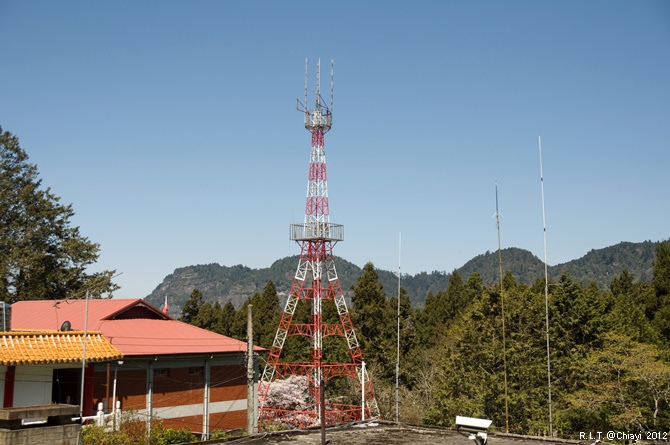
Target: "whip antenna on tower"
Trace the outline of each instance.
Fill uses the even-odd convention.
[[[312,142],[318,144],[323,144],[322,138],[325,133],[330,130],[332,123],[332,115],[334,67],[334,61],[331,61],[331,104],[330,108],[325,103],[320,92],[320,58],[317,62],[316,77],[317,75],[316,83],[315,106],[312,110],[307,106],[308,100],[308,70],[307,66],[308,62],[306,58],[305,65],[305,76],[304,99],[303,103],[297,100],[297,107],[298,111],[303,112],[305,121],[305,128],[312,133],[313,138],[321,139],[321,142],[316,140]]]
[[[331,95],[330,99],[330,108],[332,114],[334,107],[333,105],[334,101],[334,59],[331,59],[331,87],[330,91]]]
[[[316,94],[317,106],[319,105],[320,101],[320,59],[318,59],[317,62],[317,66],[316,71],[317,69],[316,76]]]
[[[306,107],[307,102],[308,90],[308,60],[306,57],[305,62],[305,70],[304,91],[304,98],[303,107]]]

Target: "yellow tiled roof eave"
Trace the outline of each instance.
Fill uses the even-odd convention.
[[[81,363],[84,353],[84,331],[27,331],[23,332],[17,331],[10,332],[0,332],[0,365],[26,365],[68,363]],[[122,358],[123,354],[117,349],[99,332],[87,332],[86,337],[86,362],[108,361]]]

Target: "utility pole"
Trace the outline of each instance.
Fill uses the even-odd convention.
[[[247,432],[249,436],[255,433],[255,408],[254,385],[254,368],[253,345],[253,330],[252,307],[250,303],[247,307],[247,389]]]

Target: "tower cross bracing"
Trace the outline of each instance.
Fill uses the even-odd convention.
[[[304,113],[304,126],[311,134],[311,146],[304,223],[290,225],[290,239],[300,244],[300,257],[293,281],[259,385],[260,411],[261,421],[274,421],[290,423],[296,426],[306,426],[319,424],[324,421],[328,424],[340,423],[380,416],[371,381],[368,377],[362,354],[337,273],[332,249],[336,243],[343,240],[343,225],[330,223],[324,134],[332,127],[332,64],[331,60],[331,107],[325,105],[320,93],[320,61],[317,65],[316,107],[309,109],[298,101],[298,109]],[[272,382],[291,376],[301,376],[307,379],[309,384],[309,395],[307,405],[297,409],[277,408],[266,402]],[[327,403],[324,414],[320,410],[321,383],[337,377],[348,377],[357,382],[360,388],[360,404]],[[291,363],[280,361],[286,340],[291,336],[301,336],[310,338],[310,357],[308,362]],[[348,350],[349,362],[324,362],[323,339],[330,336],[343,338]],[[295,323],[293,319],[300,300],[311,303],[310,323]],[[323,301],[333,301],[339,319],[337,323],[323,323],[322,305]],[[305,105],[307,102],[307,61],[305,67]]]

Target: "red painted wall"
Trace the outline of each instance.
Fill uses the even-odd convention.
[[[169,368],[154,368],[153,403],[154,408],[204,403],[204,366],[199,367]],[[210,371],[210,402],[231,401],[247,398],[246,368],[238,365],[229,366],[211,366]],[[146,409],[146,394],[147,374],[145,370],[125,370],[118,368],[116,398],[121,401],[123,410],[135,410]],[[245,428],[247,424],[246,417],[247,413],[246,409],[222,413],[210,413],[210,432],[221,429]],[[198,432],[202,431],[202,414],[171,419],[160,419],[166,428],[187,428]],[[107,371],[100,371],[95,373],[93,384],[93,401],[96,405],[106,397]],[[112,368],[111,372],[110,385],[114,383],[114,372]],[[113,394],[113,388],[109,388],[110,399]]]
[[[203,403],[204,397],[204,367],[194,367],[190,368],[171,368],[155,373],[154,378],[153,404],[155,408],[190,404]]]

